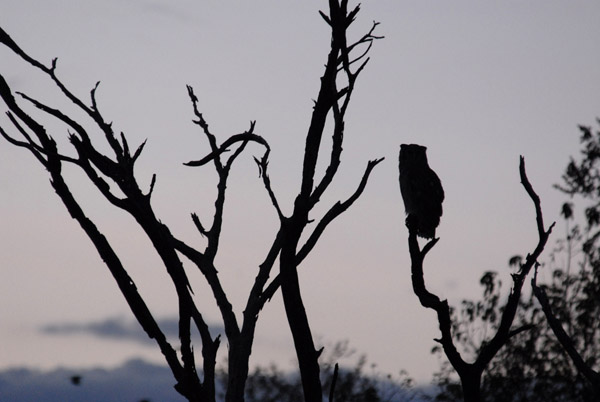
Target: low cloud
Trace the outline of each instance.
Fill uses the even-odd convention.
[[[48,324],[41,327],[40,332],[44,334],[56,336],[85,335],[89,335],[104,339],[123,341],[132,341],[148,345],[153,345],[154,341],[146,334],[138,323],[132,320],[127,320],[122,317],[112,317],[104,320],[85,323],[80,323],[72,322]],[[158,321],[159,326],[167,338],[177,339],[179,332],[179,324],[177,318],[166,318]],[[213,337],[224,332],[222,328],[217,326],[211,326],[210,330]]]

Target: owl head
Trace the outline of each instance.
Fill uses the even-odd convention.
[[[400,159],[399,157],[401,167],[405,162],[407,167],[410,166],[412,167],[425,164],[427,165],[426,147],[416,144],[402,144],[400,147]]]

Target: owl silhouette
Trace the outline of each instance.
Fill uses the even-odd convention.
[[[444,199],[444,192],[440,180],[435,172],[429,167],[426,154],[426,147],[415,144],[402,144],[400,148],[399,161],[399,176],[400,188],[406,212],[408,225],[414,225],[418,236],[428,239],[434,238],[436,229],[439,224],[442,213],[442,203]]]

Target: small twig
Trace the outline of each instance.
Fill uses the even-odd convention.
[[[37,108],[45,112],[58,119],[70,127],[75,130],[76,133],[79,134],[82,139],[88,142],[90,141],[87,133],[83,127],[78,123],[74,120],[57,109],[48,106],[42,103],[37,100],[32,98],[25,94],[20,92],[15,92],[19,95],[31,103]]]
[[[337,382],[339,367],[338,363],[336,363],[334,367],[334,370],[330,389],[329,396],[329,402],[334,402],[334,396],[336,384]]]
[[[264,146],[267,150],[271,150],[266,140],[264,140],[261,136],[248,132],[244,133],[238,134],[232,136],[222,143],[220,147],[218,147],[213,151],[202,159],[185,163],[184,165],[193,167],[202,166],[218,157],[223,153],[227,151],[229,147],[238,142],[249,141],[256,142]]]
[[[6,112],[7,115],[13,124],[22,135],[26,138],[27,142],[17,140],[12,137],[0,126],[0,134],[10,143],[16,146],[28,149],[36,158],[42,165],[46,166],[46,160],[43,155],[45,153],[44,149],[34,142],[10,112]]]
[[[281,223],[285,218],[283,214],[278,201],[275,195],[271,185],[270,178],[267,171],[268,165],[268,152],[266,152],[264,156],[260,160],[255,157],[254,159],[259,168],[259,176],[263,179],[263,183],[268,194],[272,204],[276,211]]]
[[[207,138],[212,152],[216,152],[218,148],[215,135],[210,132],[208,124],[198,109],[198,99],[194,92],[193,87],[189,85],[187,85],[188,94],[192,102],[194,114],[199,120],[193,120],[194,123],[201,127],[204,133]],[[222,169],[222,165],[219,158],[214,158],[214,163],[218,173]]]
[[[196,213],[192,213],[191,215],[192,219],[193,222],[199,232],[203,237],[207,236],[207,230],[205,229]]]
[[[534,324],[527,324],[510,331],[508,334],[508,338],[511,338],[521,333],[522,332],[527,331],[531,329],[535,328],[536,325]]]

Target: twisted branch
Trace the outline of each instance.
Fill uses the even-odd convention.
[[[525,279],[541,254],[552,230],[554,223],[546,230],[544,226],[540,200],[530,183],[526,174],[524,160],[521,156],[519,168],[521,183],[534,204],[536,215],[536,221],[538,232],[538,242],[533,252],[527,256],[518,273],[513,276],[513,287],[503,311],[500,324],[495,334],[490,340],[483,343],[474,362],[469,364],[463,359],[453,342],[450,309],[446,300],[442,300],[436,295],[427,290],[424,279],[423,268],[423,262],[426,255],[435,245],[439,239],[434,239],[428,242],[421,251],[417,239],[416,228],[409,218],[407,225],[409,232],[408,242],[411,260],[411,268],[413,288],[422,306],[433,309],[437,313],[440,331],[442,335],[440,339],[436,339],[442,346],[448,359],[457,372],[461,380],[465,401],[479,401],[481,375],[501,347],[506,344],[511,337],[527,329],[526,326],[510,330],[517,310],[522,288]]]

